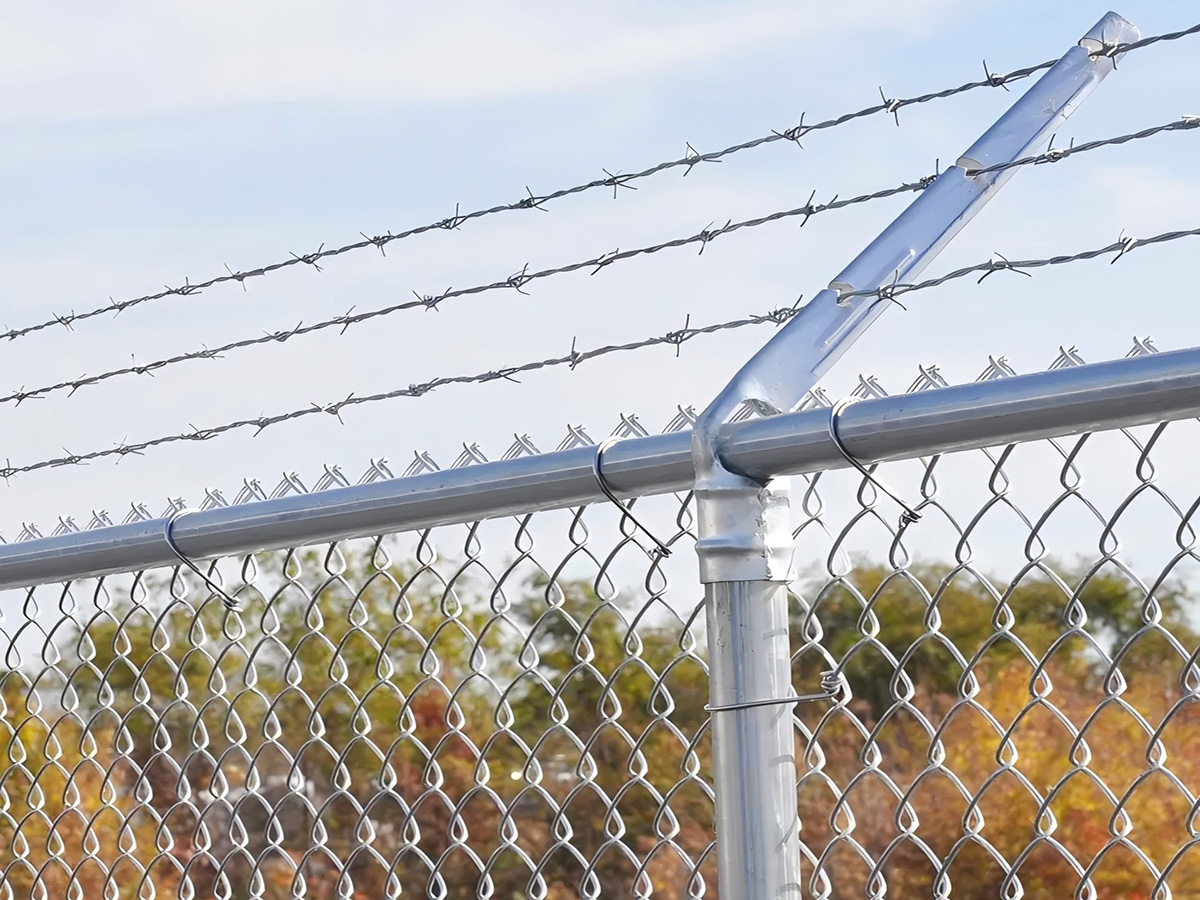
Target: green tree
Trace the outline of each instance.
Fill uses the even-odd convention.
[[[32,896],[39,871],[50,896],[103,896],[110,872],[123,897],[175,895],[185,874],[197,896],[290,898],[296,886],[315,900],[342,897],[338,862],[345,859],[356,897],[383,897],[398,884],[408,896],[525,898],[535,867],[548,900],[577,899],[581,879],[602,896],[626,896],[636,876],[667,900],[688,897],[690,868],[713,839],[704,652],[678,618],[644,616],[646,598],[604,599],[587,583],[537,577],[498,586],[467,562],[390,558],[383,543],[258,556],[244,573],[223,572],[243,607],[233,614],[190,573],[172,579],[144,577],[71,630],[56,632],[57,662],[2,675],[0,731],[6,749],[0,781],[0,881],[20,897]],[[1046,800],[1053,824],[1018,873],[1028,898],[1070,897],[1079,879],[1063,852],[1096,864],[1095,885],[1102,898],[1148,897],[1153,880],[1139,860],[1115,843],[1115,828],[1127,833],[1161,869],[1189,842],[1190,798],[1176,786],[1200,787],[1200,717],[1184,664],[1199,642],[1187,619],[1192,600],[1179,586],[1160,586],[1152,599],[1118,569],[1046,564],[1007,584],[934,563],[899,572],[864,561],[840,581],[805,580],[793,623],[796,685],[806,690],[837,659],[854,698],[847,706],[803,705],[797,745],[803,841],[818,856],[832,846],[825,868],[836,900],[865,895],[868,870],[847,837],[884,865],[889,897],[929,897],[936,872],[920,845],[943,858],[971,830],[949,873],[955,898],[999,897],[1004,871],[983,844],[1012,863],[1036,839],[1038,797]],[[1186,852],[1173,864],[1173,896],[1200,899],[1200,862]],[[1079,765],[1084,755],[1088,769],[1123,798],[1123,819]],[[700,872],[716,896],[712,855]],[[1118,654],[1121,676],[1110,675],[1104,654]]]
[[[798,684],[813,685],[828,666],[817,645],[839,663],[855,697],[869,705],[869,715],[877,720],[892,704],[894,694],[917,688],[938,695],[954,696],[967,665],[980,653],[984,672],[1027,654],[1040,659],[1059,639],[1068,638],[1053,653],[1059,665],[1097,678],[1102,674],[1101,653],[1083,637],[1070,637],[1070,632],[1088,631],[1106,653],[1122,647],[1151,620],[1193,651],[1199,642],[1187,616],[1190,599],[1180,584],[1161,584],[1149,604],[1145,592],[1120,570],[1110,566],[1095,571],[1083,564],[1063,565],[1049,560],[1006,585],[945,564],[924,562],[901,572],[871,562],[858,564],[848,578],[831,580],[811,572],[800,584],[807,608],[793,610],[794,645],[802,648],[793,672]],[[1123,655],[1123,666],[1138,670],[1159,663],[1168,649],[1161,633],[1134,643]],[[816,627],[819,641],[808,638]]]
[[[904,572],[861,562],[847,578],[829,583],[814,575],[801,587],[805,605],[794,618],[797,684],[812,685],[827,664],[816,645],[840,662],[854,700],[838,714],[827,716],[828,706],[803,706],[799,712],[822,750],[814,759],[822,775],[846,790],[842,806],[819,778],[801,782],[803,838],[815,854],[835,846],[826,866],[837,898],[862,897],[870,868],[839,835],[848,834],[875,860],[889,854],[883,871],[890,897],[931,897],[936,873],[920,843],[944,859],[968,832],[980,835],[959,848],[949,873],[954,898],[1001,897],[1005,872],[984,845],[1012,863],[1033,846],[1018,873],[1027,899],[1072,897],[1080,879],[1066,854],[1086,865],[1097,862],[1093,883],[1102,898],[1150,897],[1155,878],[1116,838],[1127,823],[1133,840],[1161,869],[1188,843],[1189,799],[1166,775],[1143,778],[1149,761],[1160,757],[1168,770],[1193,790],[1200,781],[1200,762],[1190,748],[1200,736],[1200,712],[1189,701],[1182,677],[1200,641],[1187,618],[1195,604],[1180,585],[1160,585],[1152,598],[1120,569],[1048,563],[1006,583],[939,564],[918,565]],[[1200,897],[1200,863],[1185,854],[1171,880],[1176,896]],[[1124,799],[1123,818],[1091,778],[1093,774]],[[1160,741],[1149,732],[1171,716]],[[879,775],[860,778],[866,760]],[[1120,674],[1110,674],[1109,658],[1119,662]],[[1038,805],[1044,800],[1050,811],[1039,820]]]
[[[250,584],[235,591],[242,610],[233,614],[190,574],[138,583],[132,596],[116,597],[65,640],[63,667],[84,720],[110,723],[119,733],[125,782],[149,786],[149,804],[171,838],[164,855],[183,869],[202,895],[220,893],[222,874],[238,897],[250,890],[251,861],[264,857],[267,896],[291,896],[293,878],[302,877],[307,897],[338,897],[336,859],[349,859],[354,888],[364,896],[383,896],[390,879],[418,897],[430,890],[456,899],[478,896],[484,867],[495,897],[525,896],[533,865],[551,890],[576,890],[585,868],[560,842],[565,827],[606,891],[629,883],[640,860],[653,855],[647,877],[679,879],[674,847],[699,857],[711,831],[706,749],[685,751],[701,724],[706,682],[696,654],[680,662],[679,631],[643,622],[631,630],[626,610],[600,599],[583,583],[525,583],[510,609],[454,566],[391,562],[378,546],[365,552],[262,554]],[[693,783],[672,798],[669,815],[656,817],[663,796],[683,777],[686,764]]]

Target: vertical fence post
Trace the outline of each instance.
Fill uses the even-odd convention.
[[[920,272],[1016,170],[1004,165],[1035,151],[1115,67],[1120,45],[1139,39],[1137,28],[1110,12],[1055,64],[1008,111],[822,291],[749,360],[696,421],[692,442],[699,531],[697,546],[701,580],[705,585],[710,673],[717,862],[720,896],[742,900],[776,900],[801,897],[793,708],[797,700],[791,685],[787,585],[790,579],[791,547],[786,478],[761,482],[724,466],[721,455],[722,427],[745,402],[767,415],[795,410],[810,388],[891,303],[887,287]]]
[[[792,704],[779,701],[792,695],[788,618],[788,578],[791,561],[791,533],[788,520],[787,479],[777,479],[767,485],[710,485],[697,491],[699,508],[724,514],[719,528],[701,538],[709,653],[714,785],[717,793],[716,812],[717,855],[720,896],[752,898],[798,898],[801,892]],[[747,564],[747,556],[757,557],[764,565]]]

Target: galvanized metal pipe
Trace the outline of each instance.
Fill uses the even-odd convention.
[[[795,802],[797,777],[792,703],[737,707],[792,694],[788,624],[788,591],[785,583],[750,581],[717,583],[705,585],[714,758],[713,781],[727,794],[715,809],[715,830],[722,853],[718,868],[720,896],[755,898],[801,897],[798,821]],[[762,815],[744,816],[742,805],[753,805]],[[771,797],[792,796],[792,804],[772,804]]]
[[[839,435],[858,460],[897,459],[1177,419],[1200,415],[1200,347],[861,402],[846,409],[839,418]],[[172,532],[180,548],[194,558],[224,556],[577,505],[605,499],[592,474],[593,448],[576,449],[193,513],[178,519]],[[163,537],[164,519],[155,519],[0,546],[0,588],[9,588],[176,563]],[[721,455],[729,467],[755,478],[806,473],[847,466],[828,434],[828,411],[814,410],[727,425],[721,432]],[[605,452],[604,473],[611,486],[622,496],[642,496],[688,489],[695,479],[688,431],[617,442]]]
[[[1013,161],[1044,141],[1115,67],[1115,60],[1090,54],[1086,40],[1136,40],[1137,29],[1110,12],[951,167],[941,175],[881,234],[741,368],[698,418],[693,435],[699,576],[707,591],[710,659],[730,658],[710,673],[711,696],[748,693],[744,703],[781,703],[792,693],[786,676],[790,658],[786,625],[785,583],[791,579],[792,550],[787,479],[749,477],[725,451],[721,429],[744,403],[774,415],[796,410],[815,383],[890,305],[884,287],[920,273],[989,200],[1015,170],[1009,167],[987,171],[986,166]],[[800,897],[796,783],[777,777],[777,770],[794,768],[794,734],[769,715],[770,707],[736,708],[714,713],[713,747],[717,866],[723,895],[763,900]],[[765,604],[765,610],[746,607],[747,599]]]

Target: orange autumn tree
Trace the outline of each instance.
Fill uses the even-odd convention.
[[[397,885],[415,896],[475,897],[484,887],[498,897],[525,896],[531,888],[571,896],[585,874],[606,891],[628,883],[645,860],[644,878],[666,890],[689,875],[680,858],[705,851],[711,826],[706,749],[684,752],[702,722],[706,678],[695,654],[680,662],[679,625],[629,625],[636,602],[601,602],[587,584],[525,581],[515,586],[512,605],[451,568],[390,563],[377,552],[356,553],[262,555],[260,575],[236,593],[244,611],[232,616],[191,577],[141,581],[64,639],[62,669],[87,716],[121,723],[124,753],[110,752],[148,792],[143,817],[161,831],[158,865],[184,873],[199,896],[340,896],[351,881],[357,896],[383,896]],[[672,798],[673,816],[657,816],[659,801],[682,777],[689,764],[692,782]],[[584,863],[564,846],[565,828]],[[349,878],[339,884],[342,860]]]
[[[45,673],[35,689],[22,672],[11,670],[0,675],[0,869],[0,896],[41,900],[101,897],[123,900],[175,897],[179,868],[159,855],[157,823],[140,812],[139,791],[145,791],[135,771],[116,750],[128,737],[115,717],[84,717],[81,711],[64,715],[54,702],[63,702],[62,684]]]
[[[828,663],[816,652],[813,635],[840,665],[855,699],[821,722],[820,709],[800,708],[821,747],[818,770],[846,791],[841,800],[816,776],[801,780],[802,839],[817,853],[827,850],[834,897],[862,897],[873,867],[849,847],[853,838],[880,867],[890,896],[934,896],[940,860],[955,856],[946,873],[955,898],[1004,897],[1008,862],[1028,899],[1073,896],[1085,869],[1101,898],[1150,896],[1157,875],[1175,860],[1168,882],[1175,896],[1200,897],[1200,857],[1188,844],[1189,799],[1172,778],[1194,790],[1200,783],[1200,759],[1189,749],[1200,736],[1200,712],[1194,706],[1195,670],[1189,658],[1200,643],[1191,625],[1194,601],[1179,585],[1162,585],[1151,597],[1117,567],[1064,566],[1048,560],[1007,585],[943,565],[924,564],[902,572],[862,563],[843,581],[810,578],[794,624],[801,649],[794,667],[797,684],[813,684]],[[1124,837],[1141,849],[1151,866],[1119,840]]]
[[[0,783],[0,867],[13,897],[29,897],[39,871],[50,896],[104,897],[106,877],[128,898],[149,883],[159,896],[176,896],[184,873],[198,897],[331,898],[386,896],[398,886],[409,896],[578,898],[581,879],[602,896],[627,896],[632,885],[673,900],[699,889],[690,868],[712,841],[710,748],[703,730],[707,695],[703,648],[666,609],[635,620],[646,598],[602,599],[587,583],[524,577],[502,587],[465,573],[470,565],[388,559],[378,547],[261,556],[233,617],[192,578],[142,581],[56,640],[60,659],[3,674],[4,775]],[[1177,586],[1160,589],[1152,602],[1121,572],[1046,565],[1009,586],[931,563],[899,573],[863,561],[843,582],[803,582],[794,622],[795,684],[806,690],[828,666],[815,644],[840,661],[853,698],[845,705],[807,704],[796,710],[812,739],[800,734],[802,839],[813,856],[829,851],[823,866],[831,898],[864,897],[871,867],[849,847],[851,838],[880,866],[889,897],[933,897],[938,860],[955,856],[947,872],[954,898],[997,897],[1012,864],[1027,898],[1072,896],[1080,876],[1068,857],[1095,867],[1091,880],[1102,898],[1147,896],[1153,881],[1144,863],[1113,835],[1125,833],[1160,871],[1188,841],[1189,804],[1171,777],[1196,790],[1200,766],[1190,748],[1199,734],[1183,663],[1198,643],[1189,621],[1191,599]],[[1200,868],[1185,851],[1168,876],[1175,897],[1200,897]],[[707,896],[717,895],[712,854],[700,870]],[[1103,660],[1121,647],[1119,679]]]

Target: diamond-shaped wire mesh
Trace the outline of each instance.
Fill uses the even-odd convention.
[[[232,612],[186,568],[112,576],[1,594],[0,898],[439,898],[716,897],[704,626],[688,496],[640,499],[636,514],[675,551],[667,560],[615,507],[602,505],[217,561],[211,573],[240,603]],[[1200,478],[1191,463],[1197,424],[1189,422],[886,464],[875,473],[923,513],[897,540],[897,505],[852,469],[794,479],[797,572],[791,618],[795,689],[806,694],[832,669],[842,685],[837,697],[795,710],[805,897],[1200,897],[1200,787],[1195,534]],[[927,369],[912,389],[936,387],[939,375]],[[346,483],[335,471],[319,488]]]
[[[811,478],[799,503],[796,558],[808,565],[793,594],[793,674],[801,692],[832,669],[842,684],[836,701],[804,704],[797,710],[801,833],[806,897],[1200,897],[1200,758],[1194,749],[1200,734],[1200,643],[1195,519],[1200,487],[1190,462],[1198,424],[1186,422],[902,462],[876,470],[923,514],[920,521],[903,529],[895,505],[864,478],[831,472]]]
[[[713,874],[702,636],[666,598],[668,582],[656,557],[616,529],[620,513],[602,506],[217,562],[213,574],[239,602],[234,612],[185,568],[34,588],[6,608],[0,796],[1,897],[550,897],[646,895]],[[682,536],[691,525],[688,508],[676,497],[656,499]],[[694,589],[682,607],[696,608]]]

